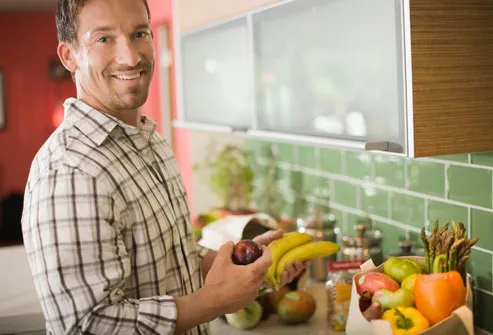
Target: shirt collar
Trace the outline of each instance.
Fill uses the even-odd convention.
[[[146,141],[150,141],[157,126],[157,122],[143,115],[140,127],[135,127],[125,123],[113,116],[95,109],[78,99],[72,98],[67,98],[64,103],[64,121],[70,127],[76,127],[85,135],[93,141],[99,146],[108,138],[115,128],[119,127],[130,136],[134,137],[139,134],[144,137]]]

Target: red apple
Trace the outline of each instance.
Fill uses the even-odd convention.
[[[368,291],[373,294],[377,291],[381,289],[386,289],[393,292],[400,288],[399,284],[393,279],[389,276],[379,272],[368,272],[368,273],[361,275],[357,281],[357,292],[361,295],[364,291]]]
[[[282,299],[286,293],[290,292],[290,289],[288,285],[285,285],[279,288],[279,289],[269,293],[267,297],[269,302],[272,307],[272,309],[273,313],[277,313],[277,310],[279,303]]]
[[[261,256],[263,252],[260,246],[255,242],[251,240],[243,240],[234,245],[232,258],[234,263],[238,265],[246,265],[252,263]]]

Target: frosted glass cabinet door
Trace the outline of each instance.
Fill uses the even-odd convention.
[[[394,0],[298,0],[253,15],[254,43],[256,66],[256,90],[257,120],[259,129],[298,134],[363,141],[388,141],[399,145],[405,150],[405,123],[401,24],[399,2]]]
[[[186,121],[237,127],[246,127],[252,123],[252,86],[250,73],[246,19],[243,18],[221,24],[213,28],[183,36],[181,40],[182,45],[183,97],[184,116]]]

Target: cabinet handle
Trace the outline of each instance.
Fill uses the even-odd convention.
[[[206,131],[221,132],[233,132],[234,129],[230,126],[224,126],[215,124],[211,124],[196,122],[192,122],[176,120],[172,122],[173,127],[178,128],[196,130]]]
[[[252,130],[248,130],[246,134],[247,137],[251,137],[268,139],[276,141],[283,141],[297,143],[311,144],[319,146],[335,147],[340,148],[373,151],[385,151],[403,153],[402,149],[399,145],[386,141],[367,142],[363,141],[316,137],[310,136],[289,134],[272,131]]]

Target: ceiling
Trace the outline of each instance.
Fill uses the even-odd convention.
[[[48,11],[50,10],[55,11],[58,0],[0,0],[0,12],[17,11]]]

